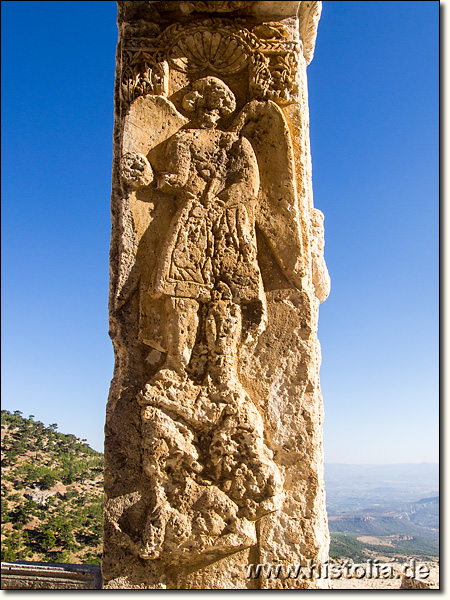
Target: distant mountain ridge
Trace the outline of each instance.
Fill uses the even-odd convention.
[[[428,498],[424,498],[417,501],[416,500],[416,504],[420,504],[435,503],[439,504],[439,496],[435,496],[435,497]]]
[[[325,464],[325,483],[328,515],[332,542],[331,547],[331,555],[337,557],[347,556],[357,561],[380,555],[387,557],[435,557],[439,555],[439,465],[434,463],[367,465]]]

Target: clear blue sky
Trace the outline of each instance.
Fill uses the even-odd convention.
[[[324,1],[314,58],[308,70],[315,205],[325,213],[325,254],[332,281],[332,294],[321,307],[319,332],[323,357],[321,376],[325,407],[325,458],[326,462],[367,463],[433,462],[438,460],[438,150],[439,1]],[[2,318],[2,366],[3,408],[33,414],[46,424],[57,422],[60,431],[86,438],[94,448],[102,450],[105,407],[113,365],[113,351],[108,335],[108,269],[115,49],[117,38],[115,2],[3,1],[2,6]]]

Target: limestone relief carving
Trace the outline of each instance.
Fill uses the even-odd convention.
[[[300,30],[300,36],[303,42],[303,53],[307,64],[309,64],[313,58],[317,33],[318,23],[321,15],[322,7],[322,3],[319,1],[300,2],[299,18]]]
[[[122,82],[122,97],[126,102],[130,102],[137,97],[149,94],[163,95],[167,94],[167,76],[168,70],[167,63],[163,60],[158,60],[151,54],[140,51],[129,51],[124,51],[123,57],[125,66],[123,71]]]
[[[154,177],[152,169],[146,157],[142,154],[129,152],[122,157],[121,164],[121,178],[125,185],[125,186],[137,189],[148,186],[152,182]]]
[[[322,587],[317,581],[247,579],[248,564],[325,560],[328,544],[322,474],[321,424],[323,416],[319,383],[320,347],[317,338],[318,308],[329,292],[329,278],[324,259],[323,213],[313,208],[305,67],[312,55],[321,2],[203,2],[178,0],[174,2],[119,2],[113,171],[110,309],[110,331],[115,353],[115,369],[109,396],[105,429],[105,488],[103,578],[109,589],[237,589]]]
[[[193,12],[217,12],[221,13],[232,12],[244,8],[248,8],[248,6],[256,3],[257,2],[241,1],[181,1],[160,2],[161,10],[180,10],[182,13],[189,14]]]
[[[122,156],[121,173],[124,186],[131,191],[149,187],[177,206],[155,268],[151,289],[141,291],[165,301],[165,325],[159,345],[150,344],[164,353],[165,361],[137,397],[141,406],[143,463],[153,495],[153,507],[135,549],[143,559],[155,559],[164,554],[168,560],[192,562],[229,553],[255,544],[254,522],[269,512],[279,509],[283,501],[283,480],[265,439],[263,420],[238,375],[239,349],[244,344],[255,345],[267,322],[266,299],[258,260],[256,231],[259,226],[293,288],[301,286],[302,254],[289,133],[280,109],[273,103],[252,101],[246,104],[227,131],[218,128],[218,122],[236,112],[235,96],[222,80],[211,76],[196,80],[182,98],[182,108],[192,121],[167,139],[163,156],[153,168],[144,154],[129,151]],[[268,155],[276,156],[273,140],[266,133],[275,129],[278,149],[285,165],[275,177]],[[152,338],[152,332],[143,332],[140,339]]]
[[[246,71],[253,98],[262,99],[271,99],[281,104],[293,102],[298,96],[298,83],[295,75],[298,65],[298,42],[287,39],[287,29],[277,23],[257,25],[250,31],[230,20],[218,18],[212,18],[190,24],[175,23],[155,37],[141,37],[133,31],[134,35],[125,39],[123,48],[122,99],[128,103],[137,97],[148,94],[167,94],[168,66],[178,71],[195,75],[205,70],[225,76]]]
[[[324,217],[323,213],[317,209],[313,209],[311,220],[312,233],[311,237],[312,265],[312,277],[315,290],[315,295],[321,303],[327,298],[330,292],[330,279],[324,258],[324,224],[323,226]]]

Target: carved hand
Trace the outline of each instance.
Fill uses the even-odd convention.
[[[136,189],[147,187],[152,183],[154,176],[152,168],[144,155],[137,153],[130,152],[123,155],[121,162],[121,177],[125,185],[131,188]]]
[[[158,190],[165,191],[173,191],[173,188],[177,188],[180,184],[178,175],[173,173],[167,172],[162,172],[158,177],[156,186]]]

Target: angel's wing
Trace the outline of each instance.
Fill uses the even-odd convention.
[[[244,135],[251,143],[256,155],[259,169],[260,185],[256,215],[256,222],[263,233],[273,254],[287,279],[296,287],[300,289],[304,270],[304,256],[295,175],[295,169],[292,144],[287,123],[281,109],[272,101],[261,102],[254,100],[244,106],[231,129]]]
[[[166,197],[156,188],[154,180],[148,187],[129,191],[121,197],[123,220],[123,235],[132,239],[131,243],[127,242],[128,252],[131,256],[122,253],[115,289],[114,307],[117,311],[122,307],[139,291],[139,339],[160,352],[164,350],[163,334],[160,328],[163,310],[146,290],[150,290],[157,259],[154,249],[159,247],[162,234],[168,227],[174,207],[169,206]],[[125,120],[120,149],[121,155],[134,154],[143,155],[148,161],[155,172],[160,172],[164,164],[164,160],[166,141],[189,121],[176,109],[174,104],[162,96],[152,96],[148,95],[136,99],[132,104]],[[123,252],[120,242],[116,252]]]
[[[131,106],[125,120],[123,135],[123,153],[130,152],[140,153],[146,156],[151,151],[170,137],[184,125],[189,121],[180,114],[172,102],[161,96],[152,96],[148,95],[136,99]]]

